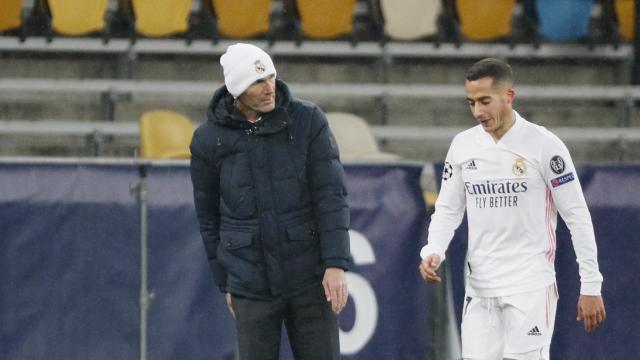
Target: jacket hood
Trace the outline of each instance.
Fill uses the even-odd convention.
[[[246,120],[245,116],[234,107],[234,98],[224,85],[215,91],[207,111],[207,120],[219,124],[220,126],[241,129],[249,129],[254,127],[255,125]],[[286,126],[288,117],[287,108],[291,100],[291,93],[287,86],[283,81],[276,79],[276,106],[271,112],[262,114],[263,120],[259,122],[259,127],[264,128],[262,132],[272,133],[280,130]]]

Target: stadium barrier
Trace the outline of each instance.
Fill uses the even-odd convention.
[[[216,290],[207,265],[193,208],[187,162],[144,162],[128,160],[65,160],[1,159],[0,164],[0,295],[0,358],[11,360],[36,358],[57,359],[134,359],[139,355],[140,256],[141,216],[135,193],[140,165],[147,169],[148,227],[148,282],[151,293],[147,332],[149,359],[234,359],[234,331],[222,297]],[[428,218],[421,199],[419,180],[422,164],[402,162],[381,164],[353,163],[346,166],[352,221],[352,250],[356,268],[348,274],[350,301],[341,318],[341,340],[344,359],[445,359],[443,345],[430,340],[451,336],[433,321],[433,287],[422,284],[417,269],[419,247],[423,246]],[[595,227],[604,282],[603,291],[609,317],[595,333],[586,335],[575,317],[579,285],[577,267],[566,227],[560,222],[556,266],[560,297],[551,358],[574,359],[634,358],[640,348],[631,329],[640,312],[635,300],[640,281],[634,271],[640,249],[640,196],[636,189],[640,179],[640,166],[606,166],[586,165],[578,168]],[[467,230],[463,222],[448,253],[454,305],[459,317],[462,299],[462,274]],[[284,359],[291,359],[284,346]]]
[[[0,235],[0,357],[5,360],[40,359],[136,359],[141,348],[139,326],[140,319],[139,304],[145,304],[140,295],[141,215],[135,189],[140,181],[138,170],[142,165],[147,170],[145,178],[147,221],[149,307],[146,330],[146,353],[149,359],[234,359],[234,330],[222,296],[214,284],[200,237],[194,210],[187,162],[139,162],[128,160],[63,160],[53,161],[0,161],[0,212],[2,219]],[[340,318],[342,352],[345,359],[408,358],[426,358],[429,345],[427,338],[429,298],[428,287],[422,283],[417,270],[419,249],[424,240],[427,218],[419,183],[422,164],[405,162],[381,165],[353,164],[346,166],[350,205],[352,210],[351,245],[355,268],[346,275],[350,286],[350,301]],[[284,359],[290,359],[287,347],[283,347]]]

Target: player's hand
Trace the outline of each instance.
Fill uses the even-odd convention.
[[[577,316],[577,320],[580,321],[584,320],[584,327],[586,332],[592,332],[606,319],[606,313],[604,303],[601,296],[594,296],[580,295],[578,303]]]
[[[233,309],[232,303],[232,299],[231,294],[227,292],[226,294],[225,292],[225,298],[227,306],[228,309],[233,318],[235,319],[235,313]]]
[[[441,263],[441,259],[439,255],[431,254],[427,258],[422,260],[419,266],[420,273],[422,277],[426,282],[433,283],[437,283],[441,282],[441,278],[438,276],[437,271]]]
[[[322,283],[327,301],[331,303],[332,310],[335,314],[339,314],[346,305],[348,297],[348,293],[347,284],[343,269],[330,267],[326,269]]]

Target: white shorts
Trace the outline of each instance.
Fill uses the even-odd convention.
[[[529,292],[509,296],[488,298],[465,296],[461,329],[462,345],[462,355],[464,359],[473,359],[494,360],[506,358],[522,360],[549,360],[549,349],[554,328],[556,309],[558,297],[556,284]]]

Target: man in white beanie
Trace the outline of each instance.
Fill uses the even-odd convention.
[[[195,131],[191,145],[191,172],[196,210],[207,255],[217,285],[225,296],[228,307],[235,320],[241,360],[261,360],[278,359],[282,324],[286,326],[294,356],[299,360],[331,360],[340,358],[337,315],[346,304],[348,293],[344,272],[352,262],[349,245],[349,210],[346,200],[345,178],[336,143],[321,109],[315,104],[293,98],[285,83],[276,78],[276,69],[269,55],[254,45],[240,43],[230,46],[220,59],[226,84],[216,91],[208,109],[208,120]]]

